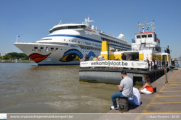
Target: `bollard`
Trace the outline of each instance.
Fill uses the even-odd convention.
[[[168,83],[167,78],[167,67],[164,67],[165,79],[165,83]]]
[[[129,109],[128,101],[128,97],[119,97],[119,111],[124,112],[128,111]]]

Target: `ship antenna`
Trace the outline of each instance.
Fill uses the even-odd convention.
[[[59,23],[60,25],[62,21],[62,18]]]
[[[90,20],[90,15],[87,20],[86,18],[84,23],[88,26],[89,24],[89,22],[95,22],[92,20]]]
[[[152,29],[154,33],[155,28],[154,23],[154,19],[152,23]]]
[[[138,33],[140,33],[141,25],[138,21],[138,25],[139,29]]]
[[[146,18],[145,20],[145,24],[142,24],[138,22],[138,25],[139,29],[138,33],[140,33],[141,25],[146,25],[150,24],[152,28],[153,33],[155,28],[154,25],[154,19],[153,22],[149,23],[148,24]],[[148,26],[147,30],[148,32],[148,28],[149,28]]]

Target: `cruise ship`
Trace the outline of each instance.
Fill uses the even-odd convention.
[[[97,29],[93,25],[89,25],[89,23],[94,21],[92,21],[89,17],[81,24],[74,23],[70,23],[62,24],[61,22],[49,30],[50,34],[47,36],[33,43],[18,42],[14,43],[14,45],[27,55],[35,62],[39,65],[76,65],[80,64],[79,59],[81,59],[87,54],[89,58],[89,60],[93,60],[93,57],[99,55],[101,51],[101,45],[102,41],[108,41],[110,44],[109,49],[116,51],[124,51],[131,50],[131,45],[127,40],[126,42],[125,38],[123,34],[121,34],[117,37],[109,34]]]

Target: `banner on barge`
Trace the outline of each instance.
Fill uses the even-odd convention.
[[[80,67],[117,67],[132,68],[137,68],[144,69],[148,69],[148,63],[143,61],[122,61],[110,60],[106,60],[104,61],[88,61],[80,62]]]

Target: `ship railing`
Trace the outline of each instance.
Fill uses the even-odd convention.
[[[103,33],[112,37],[118,38],[114,35],[112,35],[100,30],[97,29],[95,30],[101,33]]]
[[[37,43],[35,42],[24,42],[18,41],[15,43]]]
[[[56,25],[58,25],[69,24],[79,24],[77,23],[63,23],[59,24]]]

